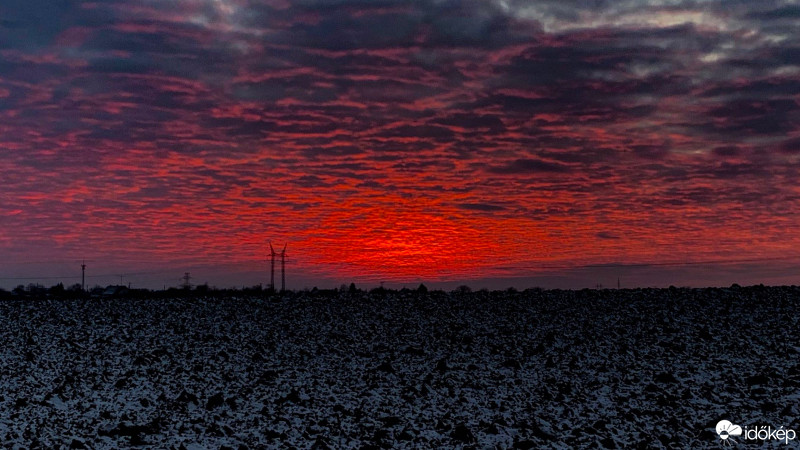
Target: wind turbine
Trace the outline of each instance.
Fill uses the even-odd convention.
[[[269,242],[271,261],[271,268],[270,289],[273,293],[275,290],[274,274],[275,270],[275,258],[277,255],[271,243],[271,241],[267,241]]]

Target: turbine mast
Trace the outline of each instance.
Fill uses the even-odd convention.
[[[286,245],[285,243],[283,250],[281,252],[281,267],[282,287],[281,292],[285,291],[285,261],[287,243]]]

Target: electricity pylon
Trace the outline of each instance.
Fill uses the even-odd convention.
[[[281,256],[281,279],[282,283],[281,292],[285,291],[285,264],[286,250],[288,243],[284,245],[284,247],[280,253],[276,252],[270,241],[269,242],[271,262],[270,273],[270,288],[273,293],[275,290],[275,264],[276,256]]]
[[[182,278],[183,282],[182,284],[182,288],[186,290],[190,290],[191,286],[190,281],[191,277],[189,272],[185,272],[184,276]]]

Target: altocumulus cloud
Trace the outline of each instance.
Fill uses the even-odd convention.
[[[798,224],[796,189],[800,128],[799,8],[793,2],[663,1],[357,1],[152,1],[58,2],[9,0],[0,4],[0,169],[3,185],[1,254],[6,260],[37,259],[56,253],[71,261],[93,252],[98,259],[171,262],[185,260],[258,264],[265,239],[291,240],[295,267],[312,277],[465,278],[492,275],[492,264],[474,248],[505,254],[504,267],[530,267],[530,261],[585,263],[654,261],[667,248],[679,247],[698,260],[745,254],[773,258],[800,244],[787,230]],[[341,255],[340,247],[360,249]]]

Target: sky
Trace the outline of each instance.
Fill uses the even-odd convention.
[[[280,251],[286,245],[287,288],[334,286],[353,281],[362,286],[388,285],[556,287],[635,286],[766,284],[800,284],[800,3],[794,1],[568,0],[401,1],[391,0],[3,0],[0,4],[0,286],[80,282],[80,263],[87,261],[87,285],[120,283],[149,288],[178,285],[185,271],[197,282],[220,287],[269,283],[269,241]]]

